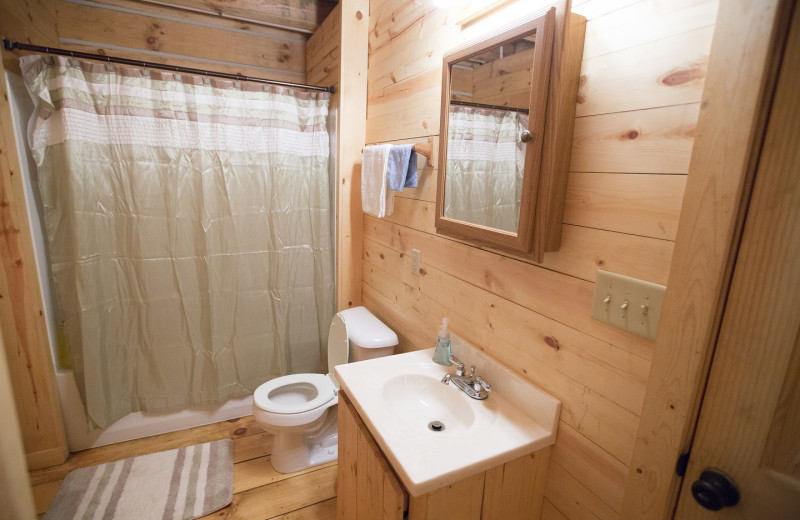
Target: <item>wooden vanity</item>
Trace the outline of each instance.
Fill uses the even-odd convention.
[[[344,520],[408,519],[413,520],[456,518],[460,520],[495,519],[540,519],[550,451],[548,447],[510,461],[420,496],[412,496],[406,489],[343,389],[339,393],[338,419],[339,439],[339,456],[337,486],[337,519]]]

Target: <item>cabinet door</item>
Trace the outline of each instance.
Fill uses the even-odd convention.
[[[394,473],[389,466],[382,453],[350,402],[341,391],[339,395],[338,418],[339,440],[337,495],[337,518],[341,520],[402,520],[407,502],[407,494]]]

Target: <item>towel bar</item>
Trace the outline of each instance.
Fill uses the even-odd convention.
[[[432,159],[432,150],[433,146],[431,141],[424,143],[417,143],[413,145],[413,149],[419,154],[425,156],[427,160],[427,166],[433,166]]]
[[[413,150],[427,159],[426,164],[428,166],[434,166],[432,159],[432,155],[433,145],[432,140],[428,140],[428,142],[424,143],[415,143],[413,146]],[[361,151],[363,154],[363,147]]]

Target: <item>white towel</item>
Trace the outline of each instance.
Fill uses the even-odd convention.
[[[391,215],[393,211],[394,192],[388,189],[388,183],[387,176],[389,153],[392,147],[391,143],[382,145],[366,146],[363,152],[361,184],[362,206],[363,211],[380,218]]]

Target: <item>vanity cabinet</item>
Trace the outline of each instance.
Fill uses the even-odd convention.
[[[408,519],[413,520],[456,518],[461,520],[496,519],[540,519],[550,451],[549,447],[518,458],[421,496],[410,496],[344,391],[340,391],[338,408],[339,452],[337,491],[337,519],[342,520]]]

